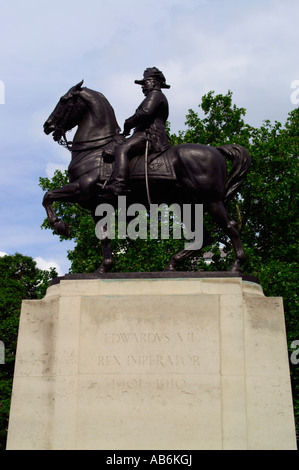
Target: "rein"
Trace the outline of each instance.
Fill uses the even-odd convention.
[[[102,146],[107,144],[111,142],[111,140],[116,136],[112,135],[111,135],[100,138],[84,141],[80,141],[73,143],[73,141],[67,141],[65,131],[62,135],[62,137],[58,142],[58,144],[63,146],[67,148],[70,152],[80,152],[86,150],[94,150],[102,147]],[[102,143],[96,146],[92,147],[88,147],[74,150],[72,145],[82,145],[94,142],[106,140],[111,139],[103,144]]]

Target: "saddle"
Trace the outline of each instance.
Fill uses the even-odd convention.
[[[148,179],[171,180],[176,180],[175,172],[173,166],[168,150],[167,149],[162,152],[154,153],[150,154],[148,158]],[[145,179],[145,155],[143,154],[132,158],[129,163],[130,175],[130,181]],[[100,164],[100,180],[106,180],[110,178],[113,172],[114,162],[113,154],[105,153]]]

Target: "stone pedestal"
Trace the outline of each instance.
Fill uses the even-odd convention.
[[[296,449],[295,432],[282,299],[265,297],[259,284],[245,281],[240,278],[190,278],[108,279],[62,280],[49,288],[45,299],[36,301],[23,301],[20,324],[7,449],[79,449],[132,450],[261,449]]]

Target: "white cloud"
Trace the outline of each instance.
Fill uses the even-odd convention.
[[[55,268],[59,276],[62,276],[63,274],[63,273],[59,265],[56,261],[52,260],[46,260],[41,257],[37,257],[33,260],[37,263],[37,267],[42,270],[48,270],[51,268]]]
[[[0,257],[6,256],[7,254],[7,253],[0,251]]]
[[[59,171],[63,172],[67,169],[68,165],[64,164],[54,163],[48,163],[46,167],[46,176],[51,179],[54,175],[54,172],[57,170],[61,170]]]

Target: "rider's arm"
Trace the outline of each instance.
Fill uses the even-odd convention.
[[[133,116],[132,116],[125,121],[125,133],[131,129],[139,125],[144,124],[150,123],[153,117],[156,117],[156,112],[159,107],[161,103],[161,94],[154,92],[148,95],[138,108]]]

